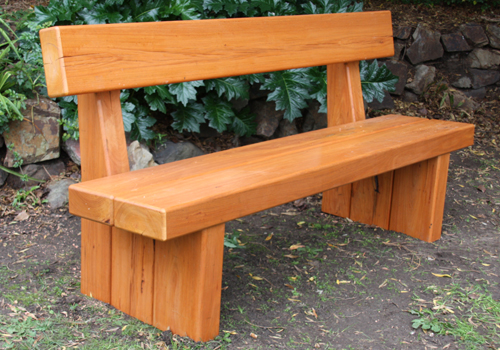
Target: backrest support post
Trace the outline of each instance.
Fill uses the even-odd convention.
[[[352,122],[364,120],[365,116],[359,69],[359,61],[353,62],[331,64],[327,65],[327,100],[328,110],[327,115],[329,127]]]

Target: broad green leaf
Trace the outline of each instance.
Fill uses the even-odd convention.
[[[35,21],[40,25],[48,22],[52,24],[51,25],[55,23],[57,19],[57,17],[55,13],[51,11],[48,7],[40,6],[36,6],[35,9]]]
[[[153,139],[155,137],[155,133],[150,129],[149,128],[155,124],[157,120],[150,116],[145,116],[147,117],[142,117],[136,118],[135,124],[138,130],[139,135],[138,139],[149,140]]]
[[[129,102],[124,102],[126,103],[122,103],[122,115],[124,126],[124,128],[126,132],[130,132],[132,130],[132,126],[133,124],[136,120],[136,118],[134,114],[135,106],[134,104]]]
[[[233,131],[240,136],[250,136],[254,134],[256,130],[255,115],[250,113],[249,108],[247,107],[241,111],[236,114],[233,120],[232,127]]]
[[[310,2],[307,3],[302,5],[302,9],[303,8],[305,13],[308,14],[318,14],[320,13],[317,7],[314,3]]]
[[[241,76],[241,78],[245,79],[246,80],[251,84],[260,83],[264,83],[266,78],[265,77],[264,73],[255,73],[257,74],[253,74]]]
[[[233,16],[234,14],[238,12],[239,5],[240,5],[238,0],[226,0],[225,6],[224,7],[229,17]]]
[[[361,79],[363,96],[368,103],[372,102],[374,98],[381,102],[384,98],[384,90],[391,92],[395,92],[395,85],[398,81],[399,78],[391,73],[389,69],[384,65],[379,67],[377,60],[375,60],[370,64],[365,61],[360,61],[360,75]]]
[[[138,8],[134,13],[133,17],[133,21],[138,22],[150,22],[159,20],[159,13],[164,5],[164,0],[157,0],[155,1],[146,1],[144,5]]]
[[[225,2],[226,4],[225,0],[204,0],[203,3],[203,8],[206,10],[210,10],[215,12],[219,12],[223,9]]]
[[[144,96],[146,101],[148,102],[149,106],[152,111],[157,111],[157,110],[163,113],[167,113],[165,102],[165,100],[160,97],[159,94],[155,93],[150,95],[147,94]]]
[[[215,129],[219,132],[223,132],[227,129],[227,125],[231,123],[234,116],[234,112],[231,107],[230,103],[217,98],[212,95],[209,95],[202,99],[204,103],[205,114],[205,118],[209,121],[209,126]]]
[[[306,75],[307,69],[296,69],[292,70],[276,72],[271,73],[270,76],[261,87],[262,90],[266,89],[272,91],[268,96],[267,101],[276,101],[276,110],[285,110],[284,117],[290,121],[302,116],[301,115],[300,109],[307,107],[306,99],[310,98],[308,91],[310,84],[309,80]]]
[[[204,116],[204,109],[202,104],[196,103],[190,103],[188,106],[179,105],[177,110],[171,114],[174,119],[174,121],[171,126],[176,130],[180,132],[186,131],[191,132],[199,132],[199,125],[205,121]]]
[[[181,16],[182,20],[191,20],[200,19],[201,15],[197,10],[192,1],[188,0],[173,0],[170,6],[171,12],[177,16]]]
[[[168,89],[170,93],[177,96],[177,101],[181,102],[185,106],[188,104],[189,100],[196,100],[196,93],[197,95],[196,87],[204,86],[204,82],[201,80],[196,81],[186,82],[181,83],[170,84]]]
[[[318,112],[323,113],[327,113],[327,85],[326,72],[324,67],[314,67],[309,70],[309,76],[311,80],[312,85],[310,97],[315,98],[320,104]]]
[[[248,98],[248,86],[243,80],[238,78],[231,77],[229,78],[222,78],[209,80],[205,81],[206,85],[207,91],[215,90],[220,98],[224,93],[229,101],[234,98]]]
[[[166,114],[166,103],[170,102],[171,103],[176,104],[174,97],[169,93],[168,89],[164,84],[159,86],[150,86],[144,88],[145,94],[145,100],[149,103],[150,109],[154,111],[158,110]]]

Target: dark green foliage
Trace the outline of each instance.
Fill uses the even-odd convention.
[[[360,62],[360,75],[362,83],[363,96],[368,103],[372,102],[374,98],[380,101],[384,100],[384,90],[391,92],[395,92],[395,85],[398,81],[398,77],[394,76],[385,65],[380,67],[379,66],[376,59],[370,64],[365,61]]]
[[[198,132],[201,123],[206,122],[220,132],[230,130],[240,135],[249,135],[255,131],[254,118],[247,109],[240,112],[235,111],[230,101],[239,98],[247,99],[250,85],[260,83],[262,89],[271,90],[267,100],[276,102],[276,109],[285,111],[285,118],[291,121],[303,115],[301,110],[307,107],[307,99],[317,99],[321,105],[321,112],[326,112],[326,79],[324,66],[286,71],[181,83],[140,89],[125,90],[121,97],[125,130],[130,131],[134,138],[149,140],[156,136],[149,128],[154,124],[153,113],[169,113],[173,118],[172,127],[178,131]],[[35,14],[29,23],[32,29],[37,25],[58,25],[181,20],[235,17],[274,16],[303,14],[362,11],[362,3],[351,0],[157,0],[150,1],[142,0],[52,0],[47,7],[35,7]],[[364,83],[363,90],[368,99],[384,97],[382,89],[390,89],[395,79],[385,68],[374,67],[366,70],[365,76],[370,80]],[[63,99],[59,102],[63,110],[63,124],[67,137],[78,138],[75,100]],[[34,40],[35,45],[39,51],[39,44]]]
[[[268,101],[276,101],[276,110],[285,110],[284,117],[290,121],[302,116],[300,110],[307,107],[306,99],[311,98],[308,92],[308,88],[310,85],[310,80],[307,75],[307,69],[295,69],[293,70],[275,72],[271,73],[260,89],[273,91],[268,96]]]

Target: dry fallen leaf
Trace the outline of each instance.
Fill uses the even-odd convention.
[[[477,188],[479,191],[484,192],[486,191],[486,189],[484,185],[479,185]]]
[[[295,245],[291,245],[289,249],[290,250],[296,250],[296,249],[305,247],[304,245],[298,244],[293,244]]]
[[[28,219],[30,217],[29,214],[27,214],[26,210],[22,210],[14,219],[14,221],[21,222],[19,221],[24,221]]]
[[[271,240],[274,234],[273,233],[269,234],[266,238],[265,241],[267,241]]]
[[[252,333],[250,333],[250,336],[255,339],[259,338],[258,337],[256,334]]]
[[[284,257],[290,258],[293,259],[299,257],[294,255],[288,254],[288,255],[284,255]]]
[[[448,274],[440,274],[432,273],[434,276],[439,277],[444,277],[451,278],[452,276]]]

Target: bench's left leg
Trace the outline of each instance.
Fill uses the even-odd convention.
[[[155,241],[154,310],[154,318],[153,325],[163,330],[169,328],[175,334],[189,337],[197,341],[209,341],[219,334],[221,291],[225,225],[221,224],[216,226],[163,242]]]
[[[450,154],[447,154],[399,169],[395,170],[389,229],[409,235],[427,242],[432,242],[440,238],[443,218],[447,179]]]

